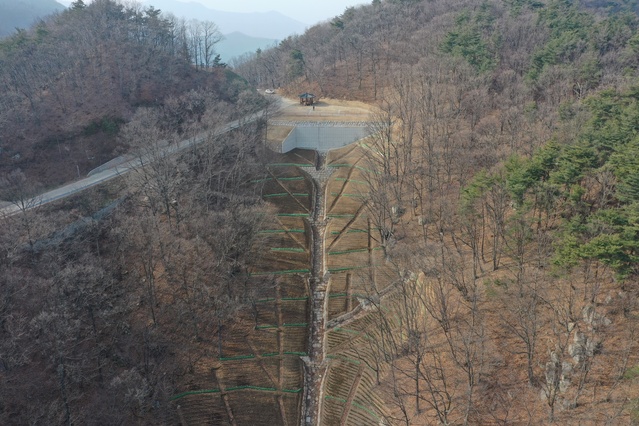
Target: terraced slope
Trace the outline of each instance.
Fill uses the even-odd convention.
[[[384,415],[382,402],[371,391],[379,371],[371,368],[375,358],[368,340],[376,338],[375,328],[368,312],[359,305],[370,295],[383,293],[391,281],[383,272],[383,255],[377,243],[376,232],[366,212],[367,184],[361,164],[363,153],[356,144],[321,156],[311,151],[296,150],[281,156],[281,162],[270,164],[268,177],[257,183],[263,185],[263,196],[274,208],[261,234],[261,252],[257,254],[253,277],[271,277],[270,285],[257,289],[259,295],[251,312],[246,312],[232,324],[221,327],[214,358],[198,364],[198,381],[173,399],[176,409],[175,422],[185,425],[207,424],[226,425],[347,425],[377,424]]]
[[[173,399],[176,409],[175,423],[185,425],[297,425],[301,416],[301,399],[303,388],[303,364],[301,357],[307,355],[308,325],[308,279],[310,258],[308,217],[311,209],[312,183],[301,171],[300,167],[313,166],[314,155],[311,151],[299,155],[282,156],[281,163],[272,164],[265,180],[254,184],[263,186],[263,197],[275,207],[260,234],[260,252],[255,254],[256,261],[253,273],[262,284],[264,276],[270,276],[269,285],[254,289],[258,295],[251,311],[245,312],[231,324],[224,324],[218,337],[219,345],[211,350],[214,361],[201,361],[196,375],[199,380]]]
[[[380,339],[374,317],[375,309],[368,309],[367,301],[387,292],[392,281],[385,268],[383,252],[379,246],[377,229],[368,214],[365,198],[369,188],[365,174],[372,172],[366,169],[362,149],[357,144],[340,150],[330,152],[327,161],[327,167],[334,170],[325,190],[328,223],[326,237],[326,262],[330,277],[328,289],[328,320],[326,326],[327,371],[322,390],[323,402],[320,425],[378,425],[384,416],[383,403],[372,391],[377,382],[377,375],[382,373],[381,367],[374,368],[379,362],[371,343]]]

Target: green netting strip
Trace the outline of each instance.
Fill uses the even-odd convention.
[[[329,251],[328,255],[339,255],[355,253],[363,253],[368,251],[368,249],[353,249],[351,250],[338,251],[330,252]]]
[[[252,355],[240,355],[232,357],[221,357],[217,360],[222,361],[234,361],[239,360],[254,359],[258,356],[250,354]],[[306,356],[309,354],[301,352],[286,351],[282,353],[283,355]],[[272,352],[274,353],[269,353],[261,354],[260,357],[274,357],[280,354],[276,352]]]
[[[305,233],[305,229],[289,229],[287,230],[264,230],[257,232],[260,234],[282,233]]]
[[[247,385],[242,385],[240,386],[229,387],[225,389],[227,392],[241,390],[251,390],[268,391],[272,392],[277,390],[276,388],[266,387],[262,387]]]
[[[340,251],[329,252],[328,255],[340,255],[344,254],[357,253],[366,252],[369,250],[366,248],[364,249],[356,249]],[[373,251],[383,249],[380,247],[375,247],[372,249]]]
[[[356,365],[360,365],[361,363],[361,361],[349,358],[342,355],[327,355],[327,358],[332,359],[336,359],[355,364]]]
[[[346,267],[330,269],[328,271],[331,273],[347,271],[351,270],[355,270],[359,269],[368,268],[368,266],[354,266],[352,267]]]
[[[281,354],[285,355],[302,356],[308,356],[308,354],[304,352],[288,351],[286,351]],[[276,356],[280,355],[277,353],[272,354],[274,355],[267,355],[270,356]],[[264,355],[262,356],[267,356],[265,355]]]
[[[366,233],[369,231],[362,229],[351,229],[345,232],[346,234],[353,233]],[[343,232],[339,231],[331,231],[332,236],[333,235],[337,235]]]
[[[335,293],[329,295],[329,298],[334,298],[347,297],[347,294],[345,293]],[[371,296],[368,295],[356,293],[354,293],[350,296],[353,297],[365,299],[366,299]]]
[[[341,178],[335,178],[335,181],[346,182],[358,183],[359,184],[369,185],[369,183],[365,181],[357,180],[353,179]]]
[[[307,217],[311,216],[307,213],[281,213],[276,215],[279,217]]]
[[[377,419],[377,420],[381,420],[380,419],[379,415],[367,407],[355,402],[352,402],[351,405],[371,415]],[[326,401],[335,400],[341,402],[342,404],[346,404],[347,400],[342,398],[330,396],[331,395],[326,395],[325,398]]]
[[[304,180],[305,178],[301,176],[297,176],[299,177],[278,177],[275,179],[282,181],[293,181]],[[252,180],[251,183],[258,183],[275,180],[273,179],[275,178],[271,177],[267,178]]]
[[[329,395],[326,395],[325,398],[325,400],[335,400],[342,403],[346,403],[347,401],[346,399],[338,397],[334,397]]]
[[[230,357],[220,357],[219,360],[222,361],[242,360],[245,359],[251,359],[255,358],[255,355],[251,354],[252,355],[241,355]]]
[[[359,335],[360,333],[360,332],[356,330],[341,328],[342,327],[337,327],[333,329],[335,330],[333,331],[348,333],[348,334]]]
[[[301,297],[288,297],[282,298],[279,300],[284,301],[304,301],[308,300],[308,296],[305,296]],[[278,300],[275,298],[267,298],[263,299],[260,299],[255,302],[257,303],[265,303],[272,302]]]
[[[277,193],[275,194],[267,194],[263,195],[263,198],[267,198],[284,197],[289,196],[289,195],[302,197],[303,196],[309,196],[309,194],[307,193]]]
[[[269,249],[272,251],[281,252],[290,252],[303,253],[307,250],[300,248],[289,248],[284,247],[280,248],[273,248]]]
[[[306,327],[309,325],[306,323],[285,323],[281,326],[284,327],[292,328],[299,327]],[[278,328],[278,326],[276,325],[260,325],[262,326],[257,326],[254,328],[259,329],[267,329]]]
[[[350,363],[357,365],[361,365],[362,361],[354,359],[341,355],[327,355],[327,358],[331,359],[335,359]],[[377,373],[375,369],[369,365],[365,363],[365,366],[370,370],[375,373]]]
[[[225,390],[228,392],[246,390],[251,390],[272,392],[276,392],[279,390],[275,388],[260,387],[258,386],[244,385],[240,386],[230,387]],[[189,391],[183,392],[170,398],[170,400],[175,400],[191,395],[195,395],[211,393],[219,393],[222,391],[219,389],[212,389],[208,390]],[[301,387],[300,389],[282,389],[281,392],[292,393],[298,393],[302,391]]]
[[[380,420],[380,418],[377,413],[367,407],[364,406],[356,402],[352,402],[352,406],[353,406],[375,417],[375,419]]]
[[[276,275],[299,274],[303,274],[310,273],[310,269],[300,269],[296,270],[289,270],[266,272],[254,272],[249,274],[249,276],[255,276]],[[368,268],[368,266],[355,266],[351,267],[344,267],[338,268],[328,269],[328,272],[332,273],[341,272],[360,269]]]
[[[333,331],[346,333],[349,334],[354,335],[359,337],[360,336],[368,340],[373,340],[373,338],[368,334],[361,331],[349,329],[341,328],[342,327],[337,327],[333,329]]]
[[[337,192],[331,192],[330,196],[338,196],[345,197],[362,198],[366,198],[367,196],[368,195],[362,194],[357,194],[343,193],[341,194]]]
[[[363,142],[362,141],[359,145],[379,155],[383,157],[384,156],[383,153],[376,149]]]
[[[337,298],[346,297],[347,295],[347,293],[332,293],[334,294],[329,294],[329,298]]]
[[[305,273],[310,273],[310,269],[301,269],[297,270],[285,270],[281,271],[265,272],[258,272],[250,273],[249,276],[254,276],[275,275],[284,275],[288,274]]]

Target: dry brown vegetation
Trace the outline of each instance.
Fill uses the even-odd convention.
[[[49,188],[85,175],[94,168],[127,151],[129,147],[117,138],[119,128],[131,118],[139,106],[160,107],[165,111],[167,125],[188,121],[186,115],[199,113],[185,99],[194,93],[206,94],[217,102],[236,101],[241,84],[231,82],[226,69],[212,66],[212,45],[219,40],[219,33],[213,23],[185,23],[174,17],[165,17],[155,8],[144,8],[138,4],[123,5],[112,0],[97,0],[86,6],[73,7],[39,22],[36,26],[0,40],[0,126],[2,133],[0,144],[0,175],[19,169],[32,181]],[[208,58],[201,57],[201,49],[208,44]]]
[[[163,156],[162,145],[228,120],[256,99],[236,81],[223,86],[216,75],[173,63],[162,77],[175,83],[166,94],[153,82],[141,84],[113,104],[129,112],[117,130],[119,142],[155,159],[110,190],[53,209],[42,209],[7,218],[0,232],[0,381],[0,422],[8,424],[298,424],[310,412],[313,423],[325,425],[387,425],[632,424],[639,422],[637,243],[639,239],[637,173],[637,15],[622,2],[611,2],[608,16],[599,2],[387,0],[352,9],[237,66],[248,80],[293,95],[310,90],[321,97],[316,109],[294,105],[272,120],[372,121],[373,136],[320,158],[316,152],[296,150],[281,156],[264,149],[263,141],[276,142],[290,131],[291,123],[264,130],[263,123],[248,125],[175,157]],[[3,126],[49,116],[57,103],[75,111],[63,131],[76,132],[88,125],[74,114],[81,110],[65,76],[47,89],[15,92],[16,73],[2,80],[14,95],[3,98]],[[153,71],[158,64],[117,66],[108,51],[97,51],[104,62],[89,61],[74,72],[106,72],[97,82],[104,87]],[[23,196],[38,189],[28,173],[14,170],[3,177],[3,187]],[[0,59],[6,62],[21,39],[36,52],[50,38],[37,29],[10,42]],[[72,224],[70,216],[87,217],[124,192],[112,213]],[[158,107],[132,109],[160,93],[164,99]],[[110,123],[101,121],[92,137],[105,137]],[[70,26],[78,15],[62,15],[57,24]],[[326,310],[318,316],[316,302],[326,296]],[[111,117],[98,107],[91,120]],[[193,82],[207,90],[185,93]],[[344,101],[343,97],[369,102],[372,106]],[[105,18],[96,8],[92,20]]]
[[[617,130],[636,125],[636,67],[632,37],[638,25],[636,10],[614,1],[606,12],[599,2],[549,2],[397,1],[352,8],[329,23],[321,24],[238,66],[249,80],[282,86],[285,93],[311,91],[322,96],[356,98],[374,103],[375,135],[364,143],[367,153],[364,167],[376,172],[366,174],[368,212],[393,275],[395,294],[383,300],[368,294],[379,313],[375,328],[380,335],[376,363],[368,353],[357,359],[369,365],[383,365],[379,389],[383,396],[379,412],[392,424],[629,424],[637,421],[635,365],[637,313],[637,251],[636,192],[636,164],[614,159],[635,155],[633,134]],[[343,395],[362,376],[356,373],[345,376],[338,386]],[[337,413],[328,424],[344,421]]]

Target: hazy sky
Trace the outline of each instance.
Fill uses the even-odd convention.
[[[187,3],[192,1],[201,4],[212,9],[235,12],[265,12],[273,10],[277,11],[285,15],[307,24],[313,24],[333,17],[342,14],[347,7],[370,3],[372,0],[178,0]],[[65,5],[69,4],[74,0],[56,0]],[[90,3],[90,1],[85,0],[85,3]]]
[[[265,12],[274,10],[304,23],[313,24],[333,17],[342,14],[347,7],[371,2],[364,0],[193,0],[213,9],[237,12]],[[187,2],[186,0],[179,0]]]

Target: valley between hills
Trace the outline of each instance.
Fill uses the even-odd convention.
[[[636,2],[583,0],[373,0],[228,65],[215,58],[216,24],[185,22],[154,8],[109,0],[82,1],[0,41],[0,345],[0,424],[343,425],[631,425],[639,422],[639,286],[639,17]],[[107,170],[114,175],[88,188],[43,204],[41,194]]]

